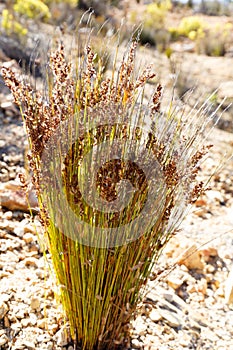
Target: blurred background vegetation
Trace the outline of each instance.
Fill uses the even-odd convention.
[[[66,23],[69,29],[74,29],[85,11],[92,9],[94,13],[92,26],[101,27],[104,23],[104,35],[108,32],[116,32],[122,24],[124,18],[124,35],[125,39],[129,38],[132,28],[138,26],[142,25],[141,37],[140,41],[142,45],[149,45],[170,56],[173,50],[174,43],[189,44],[190,49],[198,53],[213,56],[223,56],[231,49],[233,20],[232,18],[233,10],[233,3],[229,0],[222,1],[218,0],[184,0],[180,1],[164,0],[149,1],[137,0],[105,0],[101,1],[93,0],[7,0],[0,1],[1,19],[1,34],[8,36],[25,44],[28,36],[32,33],[38,33],[38,29],[42,24],[53,25],[60,25]],[[216,20],[206,20],[206,16],[210,16]],[[224,18],[224,23],[218,21],[216,18]]]

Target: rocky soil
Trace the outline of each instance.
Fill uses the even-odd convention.
[[[211,190],[207,191],[206,195],[199,199],[185,220],[180,231],[170,242],[164,250],[154,272],[165,271],[148,284],[146,294],[136,319],[133,323],[131,349],[164,350],[173,349],[225,350],[233,348],[233,280],[232,272],[233,264],[233,160],[227,158],[233,151],[232,115],[230,110],[222,117],[221,128],[214,128],[208,138],[208,142],[214,145],[208,158],[201,168],[202,177],[209,176],[224,158],[226,162],[218,172],[214,174],[210,182]],[[60,289],[54,285],[49,253],[47,252],[42,230],[37,217],[36,199],[32,191],[28,200],[34,209],[33,218],[29,214],[27,201],[17,179],[19,173],[24,172],[25,160],[26,139],[19,112],[13,103],[8,90],[1,84],[0,105],[0,198],[1,202],[0,221],[0,350],[66,349],[72,350],[73,346],[69,339],[68,325],[55,298]],[[225,95],[226,91],[229,98],[233,97],[233,75],[232,58],[210,58],[182,52],[177,54],[183,63],[182,69],[189,81],[199,81],[202,88],[206,93],[210,93],[216,88],[222,86],[216,96],[217,99]],[[158,78],[169,88],[172,84],[174,77],[171,71],[170,61],[163,55],[144,49],[141,56],[154,63],[158,71]],[[16,65],[15,61],[6,60],[8,65]]]

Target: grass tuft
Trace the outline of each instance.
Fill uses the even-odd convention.
[[[3,68],[2,73],[15,98],[15,102],[20,106],[30,145],[29,163],[33,173],[33,183],[37,191],[40,207],[40,214],[47,238],[63,307],[70,324],[71,336],[83,350],[100,349],[112,349],[129,344],[130,336],[130,322],[142,297],[144,287],[164,245],[177,230],[189,207],[204,190],[203,183],[197,181],[199,166],[208,149],[205,145],[205,132],[214,116],[208,117],[208,103],[187,114],[171,104],[164,113],[160,109],[162,87],[158,84],[148,104],[144,104],[144,91],[147,81],[155,76],[149,65],[138,74],[135,68],[137,41],[132,41],[120,63],[116,53],[111,76],[106,78],[100,57],[95,54],[89,42],[82,51],[81,45],[77,47],[78,57],[74,61],[65,52],[64,45],[59,41],[51,50],[48,63],[47,77],[43,91],[36,91],[25,81],[8,68]]]

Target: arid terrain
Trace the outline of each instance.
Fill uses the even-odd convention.
[[[208,156],[201,166],[201,177],[205,179],[210,177],[209,189],[195,204],[183,223],[179,232],[171,240],[165,248],[155,268],[155,273],[159,275],[148,283],[145,296],[132,327],[131,349],[172,350],[190,349],[209,350],[233,350],[233,277],[230,273],[233,267],[233,110],[230,104],[233,100],[233,51],[222,57],[209,57],[197,54],[184,42],[174,44],[173,52],[170,58],[153,48],[139,47],[138,52],[138,64],[152,63],[157,75],[155,81],[148,85],[146,92],[148,95],[158,81],[164,86],[163,106],[166,107],[171,97],[175,83],[174,103],[186,105],[187,112],[210,96],[210,101],[213,105],[212,111],[227,97],[221,108],[217,111],[215,121],[222,114],[218,124],[210,128],[210,132],[206,137],[206,143],[213,145]],[[27,168],[26,157],[27,141],[19,111],[12,101],[12,97],[2,80],[0,89],[0,222],[0,350],[59,350],[64,349],[73,350],[74,346],[67,335],[68,325],[56,300],[60,286],[55,286],[50,258],[37,215],[35,193],[31,192],[29,198],[30,205],[35,209],[31,218],[28,209],[28,203],[17,176]],[[18,67],[18,63],[0,51],[0,66],[5,65]],[[174,23],[181,14],[170,15],[168,20]],[[225,16],[220,19],[211,17],[210,21],[226,21]],[[182,94],[193,87],[193,92],[186,96]],[[223,113],[225,107],[229,108]]]

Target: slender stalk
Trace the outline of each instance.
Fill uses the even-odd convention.
[[[203,184],[197,181],[198,166],[207,150],[201,140],[210,120],[206,116],[206,105],[201,106],[192,116],[179,113],[169,105],[167,114],[160,111],[161,85],[157,86],[148,105],[143,103],[145,85],[154,75],[148,66],[139,75],[135,74],[136,41],[131,42],[117,70],[118,46],[116,52],[111,78],[105,78],[101,65],[95,67],[95,55],[88,41],[83,52],[79,46],[76,51],[80,55],[75,62],[67,61],[64,46],[60,43],[50,52],[48,76],[43,92],[35,91],[25,81],[18,79],[10,69],[3,68],[2,73],[15,98],[16,103],[20,106],[30,145],[29,163],[33,173],[33,182],[36,189],[41,211],[41,218],[49,243],[49,248],[64,310],[70,324],[71,336],[83,350],[109,350],[128,343],[130,334],[130,322],[142,297],[143,290],[155,263],[165,244],[178,228],[185,214],[185,209],[204,191]],[[126,181],[131,185],[130,189],[125,185]]]

